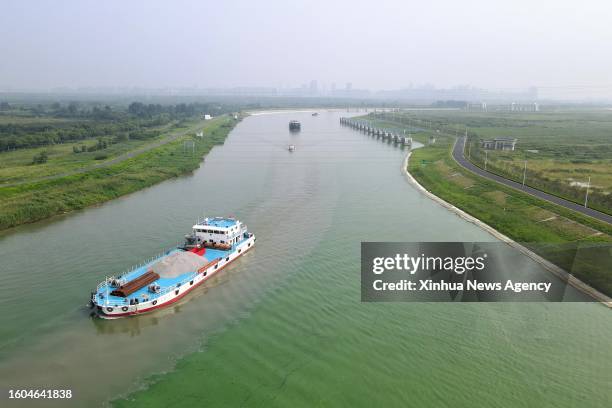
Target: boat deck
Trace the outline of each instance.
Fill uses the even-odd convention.
[[[223,228],[230,228],[236,225],[238,221],[232,218],[226,218],[218,217],[216,218],[211,218],[206,220],[205,222],[199,223],[196,225],[203,226],[209,226]]]
[[[154,300],[162,295],[172,288],[178,287],[177,285],[187,283],[197,275],[197,270],[170,278],[160,278],[152,283],[160,286],[160,293],[149,292],[148,284],[126,297],[115,296],[109,295],[114,288],[108,283],[101,285],[97,291],[96,296],[96,303],[101,306],[122,307],[120,306],[129,305],[131,300],[137,299],[141,302],[147,300]],[[162,256],[123,275],[122,278],[129,282],[148,272],[154,264],[160,260],[168,256],[178,252],[183,252],[183,250],[178,248],[170,251]],[[236,246],[241,244],[246,239],[242,239],[230,250],[223,250],[208,248],[202,251],[193,252],[201,256],[208,262],[212,261],[219,258],[225,258],[234,250]]]

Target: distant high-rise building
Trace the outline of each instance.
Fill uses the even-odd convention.
[[[351,91],[352,89],[352,83],[348,82],[346,84],[346,91]]]
[[[538,97],[538,88],[533,86],[528,89],[528,94],[531,100],[532,99],[537,99]]]
[[[318,92],[318,85],[316,80],[311,80],[310,85],[310,92],[312,95],[316,95]]]

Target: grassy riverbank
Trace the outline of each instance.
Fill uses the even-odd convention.
[[[81,170],[93,166],[99,165],[117,158],[124,154],[128,154],[142,148],[162,142],[173,135],[182,133],[189,130],[189,122],[183,123],[176,121],[170,124],[154,127],[146,131],[148,138],[119,138],[111,137],[64,142],[47,146],[17,149],[1,153],[0,160],[0,188],[8,185],[21,184],[47,177],[51,177]],[[32,164],[32,158],[44,152],[47,158],[44,163]],[[100,144],[105,147],[102,149],[97,148]]]
[[[432,193],[477,218],[516,241],[522,243],[539,254],[605,294],[612,295],[612,281],[610,265],[606,265],[603,258],[599,263],[590,261],[585,254],[591,252],[593,256],[602,248],[597,248],[599,243],[608,244],[612,243],[612,227],[608,224],[559,207],[477,176],[460,167],[452,158],[450,153],[454,139],[450,137],[438,136],[436,143],[414,151],[409,162],[408,170],[420,184]]]
[[[235,124],[235,120],[228,116],[223,116],[205,123],[200,129],[204,128],[204,137],[198,138],[189,128],[196,124],[187,122],[184,128],[175,130],[187,132],[183,135],[170,142],[108,166],[53,179],[0,188],[0,230],[80,209],[107,201],[152,185],[161,181],[187,173],[197,168],[203,157],[214,146],[222,143]],[[194,143],[193,149],[190,142]]]
[[[413,138],[427,146],[415,150],[411,157],[408,170],[420,184],[437,196],[484,222],[498,231],[532,250],[608,296],[612,296],[612,265],[604,263],[610,256],[604,253],[612,242],[612,227],[608,224],[552,204],[477,176],[459,166],[450,155],[455,138],[447,133],[454,131],[449,126],[449,116],[454,115],[452,123],[459,122],[459,117],[465,122],[474,115],[461,116],[462,112],[428,113],[410,117],[403,114],[382,114],[365,116],[359,119],[370,120],[373,126],[392,129],[400,133],[405,129],[409,130]]]
[[[461,110],[451,111],[437,110],[395,113],[377,113],[377,119],[390,120],[397,127],[413,126],[455,134],[463,134],[468,129],[469,143],[466,149],[468,158],[476,165],[489,171],[520,183],[524,176],[526,185],[583,205],[587,188],[589,188],[589,207],[612,215],[612,112],[604,109],[579,110],[575,109],[550,109],[546,111],[534,112],[510,112],[506,111],[474,112]],[[515,151],[483,150],[479,141],[498,137],[512,138],[517,140]]]

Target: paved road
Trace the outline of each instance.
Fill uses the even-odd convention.
[[[189,133],[201,128],[204,122],[200,121],[195,125],[183,131],[171,133],[167,136],[155,142],[124,153],[110,160],[83,167],[75,170],[58,174],[33,179],[29,179],[11,183],[0,184],[0,188],[9,187],[56,179],[76,174],[88,172],[93,170],[110,166],[124,161],[138,155],[173,141]]]
[[[606,214],[590,208],[586,208],[578,204],[541,191],[521,184],[486,171],[474,165],[464,157],[465,137],[462,137],[455,142],[452,154],[454,159],[464,168],[478,175],[512,188],[526,193],[549,202],[583,214],[608,223],[612,224],[612,216]]]

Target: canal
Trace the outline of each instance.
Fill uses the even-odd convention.
[[[194,174],[165,182],[103,205],[40,223],[19,227],[0,236],[0,382],[3,388],[71,388],[74,398],[70,401],[16,402],[8,406],[98,406],[153,384],[148,392],[135,394],[135,401],[121,400],[118,404],[152,406],[150,399],[188,403],[190,397],[210,406],[263,405],[442,406],[480,401],[482,406],[603,406],[611,404],[612,316],[605,307],[587,303],[561,304],[536,303],[524,304],[360,303],[360,241],[495,241],[493,237],[421,195],[407,182],[400,169],[406,150],[370,138],[338,123],[348,113],[322,111],[315,117],[309,112],[260,113],[246,118],[232,132],[224,145],[214,148]],[[107,275],[118,273],[180,241],[197,217],[234,214],[258,235],[257,247],[178,304],[149,315],[112,321],[91,319],[86,304],[91,289]],[[529,258],[514,259],[521,271],[540,270]],[[287,128],[290,119],[302,121],[302,132],[291,134]],[[296,145],[295,153],[287,150],[288,144]]]

